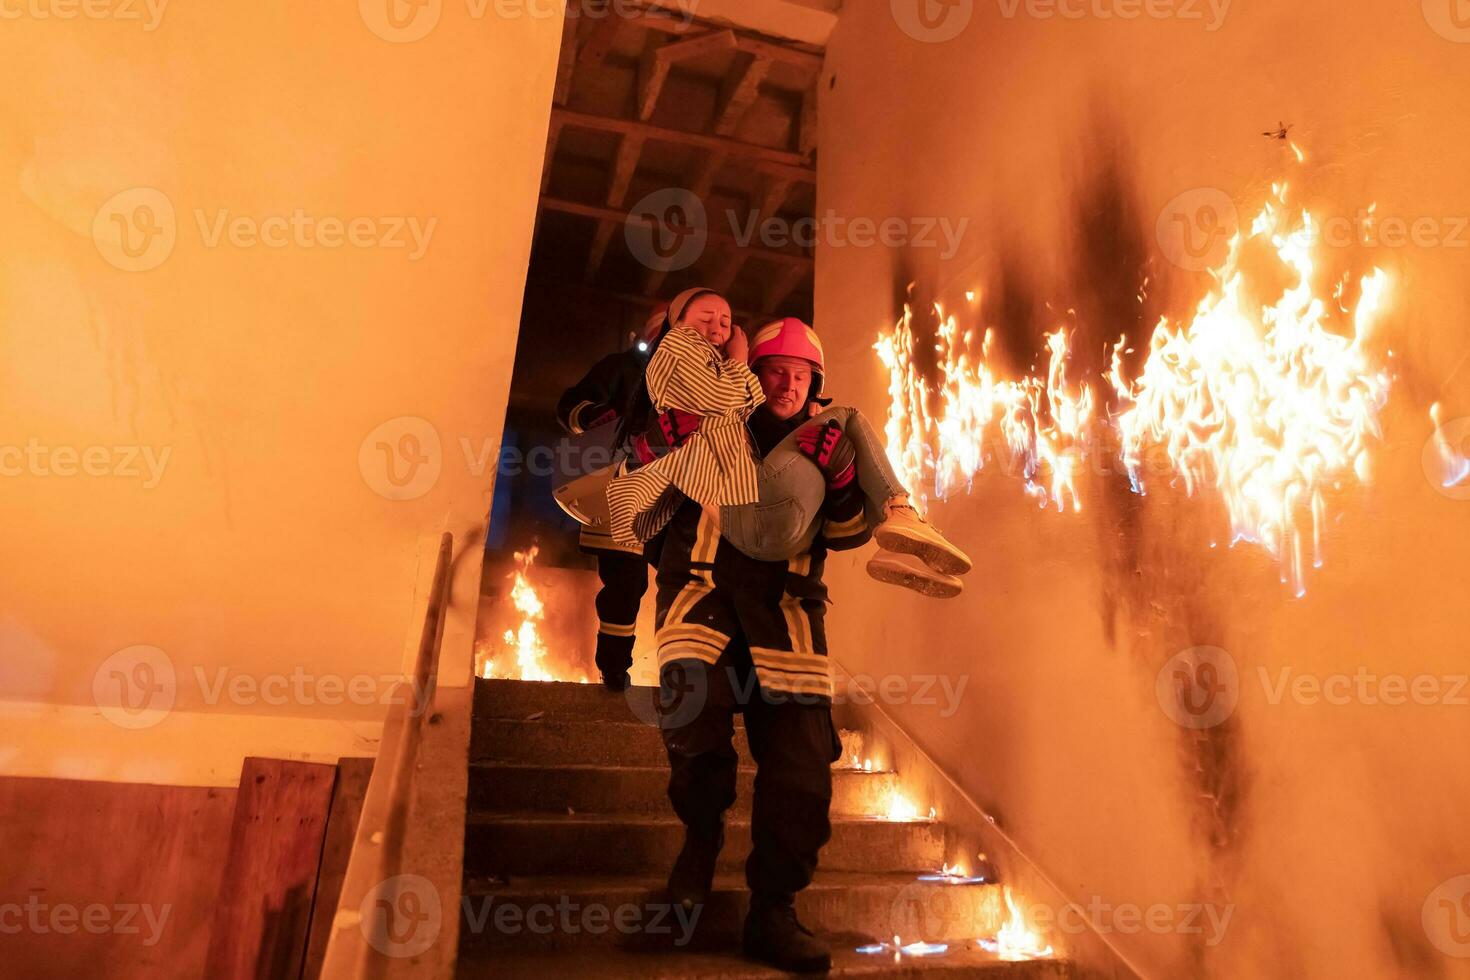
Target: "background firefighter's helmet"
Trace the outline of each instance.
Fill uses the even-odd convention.
[[[639,339],[644,343],[650,345],[660,337],[663,332],[668,316],[670,306],[669,302],[662,302],[655,306],[646,322],[644,329]]]
[[[823,349],[819,338],[813,328],[797,318],[785,318],[768,324],[758,330],[751,339],[748,360],[753,370],[762,358],[774,356],[785,356],[805,359],[813,364],[813,377],[809,398],[815,400],[821,395],[824,386],[825,366]]]

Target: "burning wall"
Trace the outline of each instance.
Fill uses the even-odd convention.
[[[819,209],[848,217],[970,220],[961,250],[826,247],[818,259],[817,306],[835,393],[883,419],[895,400],[905,406],[888,436],[931,499],[930,514],[978,559],[963,599],[942,605],[884,590],[863,577],[859,558],[834,561],[833,649],[851,671],[971,677],[968,698],[952,715],[911,699],[890,709],[1084,906],[1173,909],[1160,928],[1133,926],[1104,911],[1090,917],[1138,967],[1156,975],[1277,976],[1461,975],[1453,879],[1470,871],[1470,850],[1453,827],[1470,798],[1470,768],[1445,750],[1470,736],[1470,717],[1454,698],[1467,658],[1456,619],[1470,533],[1453,480],[1465,467],[1462,418],[1470,413],[1466,331],[1470,133],[1456,100],[1470,78],[1470,49],[1432,3],[1389,10],[1309,2],[1227,6],[1217,28],[1184,16],[1107,16],[1110,6],[954,5],[943,9],[965,20],[951,40],[897,14],[905,4],[849,4],[830,51],[824,101]],[[1229,442],[1229,423],[1274,412],[1277,443]],[[991,421],[992,465],[980,466],[978,433],[962,419]],[[1193,366],[1228,370],[1229,384],[1190,388]],[[1153,424],[1182,404],[1194,407],[1192,422],[1168,432]],[[1309,250],[1292,244],[1306,212],[1318,231]],[[934,426],[907,442],[902,427],[922,426],[926,398]],[[1431,439],[1435,402],[1446,438]]]

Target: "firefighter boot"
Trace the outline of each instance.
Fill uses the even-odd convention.
[[[691,912],[703,905],[708,898],[711,890],[719,853],[723,843],[723,826],[710,831],[686,827],[685,840],[668,879],[667,890],[669,902]]]
[[[824,973],[831,969],[830,950],[797,920],[793,895],[765,896],[753,893],[744,925],[742,947],[744,955],[748,958],[767,963],[783,970],[799,973]]]

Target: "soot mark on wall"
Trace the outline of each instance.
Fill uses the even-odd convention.
[[[1126,475],[1110,464],[1094,469],[1090,491],[1102,559],[1100,612],[1111,646],[1134,666],[1140,683],[1153,689],[1159,673],[1177,653],[1200,645],[1229,646],[1221,596],[1230,594],[1211,581],[1207,536],[1198,508],[1159,487],[1147,500],[1133,493]],[[1160,268],[1149,232],[1153,225],[1140,205],[1131,175],[1137,172],[1120,131],[1103,113],[1086,143],[1090,150],[1075,181],[1071,275],[1077,324],[1074,376],[1096,378],[1107,369],[1105,350],[1125,334],[1134,350],[1124,365],[1133,373],[1147,352],[1146,340],[1162,314],[1170,292],[1169,271]],[[1206,728],[1177,727],[1183,791],[1189,794],[1195,835],[1211,869],[1202,889],[1208,902],[1229,902],[1231,880],[1243,840],[1248,764],[1239,716],[1235,715]],[[1118,460],[1116,445],[1095,446],[1094,460]],[[1193,953],[1202,965],[1208,951],[1201,944]]]

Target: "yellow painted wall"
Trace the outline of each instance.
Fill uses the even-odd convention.
[[[1470,216],[1470,45],[1444,3],[1346,4],[1326,1],[1126,4],[927,3],[927,27],[913,2],[848,3],[831,43],[822,110],[819,209],[845,217],[970,220],[959,251],[825,245],[818,254],[817,321],[831,359],[830,388],[882,419],[886,379],[870,345],[897,317],[905,285],[962,306],[964,289],[984,290],[985,312],[965,324],[995,327],[1007,371],[1043,363],[1040,333],[1075,318],[1081,367],[1097,385],[1103,345],[1123,332],[1142,340],[1138,282],[1151,276],[1149,309],[1183,313],[1209,282],[1168,262],[1155,225],[1172,198],[1199,188],[1220,188],[1245,211],[1288,175],[1303,202],[1347,216],[1376,201],[1379,216],[1434,219],[1446,242],[1376,250],[1399,284],[1385,328],[1397,375],[1369,490],[1344,494],[1327,529],[1325,563],[1294,602],[1259,548],[1210,549],[1204,508],[1165,487],[1140,500],[1117,473],[1084,478],[1081,515],[1040,512],[1013,476],[982,472],[972,490],[934,508],[933,515],[977,560],[963,598],[945,604],[882,589],[864,578],[859,557],[835,561],[833,650],[852,673],[969,678],[959,712],[909,701],[891,710],[1079,903],[1107,905],[1094,917],[1136,966],[1153,977],[1470,976],[1470,906],[1464,900],[1470,855],[1462,820],[1470,801],[1470,708],[1446,702],[1467,668],[1463,594],[1470,571],[1470,503],[1440,494],[1421,468],[1431,400],[1443,400],[1447,418],[1470,416],[1466,216]],[[1176,653],[1202,643],[1227,649],[1239,669],[1238,703],[1227,721],[1198,735],[1170,720],[1155,692],[1160,673]],[[1367,673],[1443,679],[1440,703],[1427,705],[1273,699],[1262,678],[1351,676]],[[1289,122],[1309,161],[1296,168],[1285,145],[1260,134]],[[1178,910],[1184,904],[1232,914],[1222,933]],[[1158,929],[1115,911],[1168,906]]]
[[[0,709],[7,732],[0,773],[232,784],[245,753],[330,756],[371,747],[383,692],[410,661],[438,531],[458,534],[454,614],[446,634],[444,681],[463,684],[468,667],[483,531],[513,356],[561,28],[560,10],[534,17],[522,6],[434,3],[77,4],[40,0],[8,9],[0,43],[0,422],[5,558],[0,575]],[[67,717],[67,738],[49,739],[33,719],[51,710]]]

